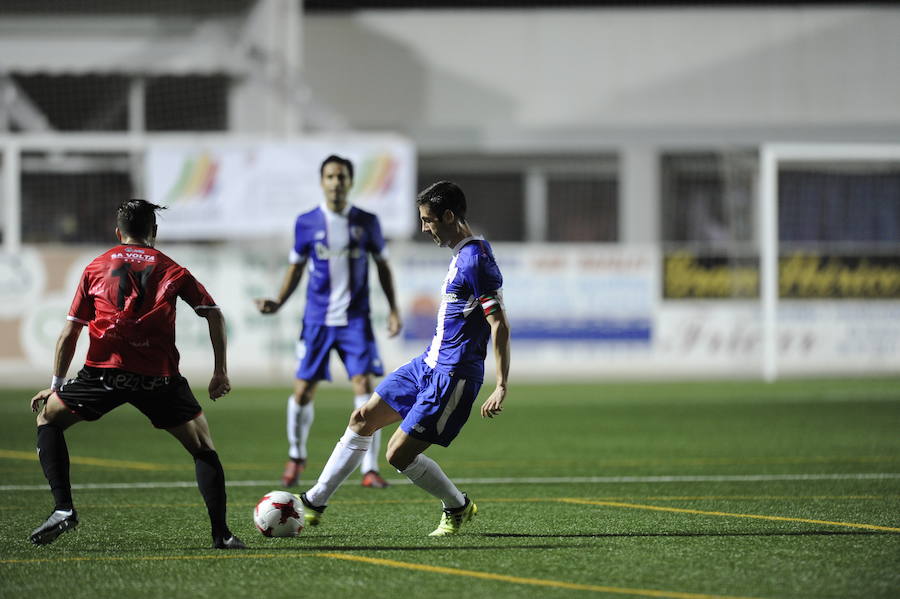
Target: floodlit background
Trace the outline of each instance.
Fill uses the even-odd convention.
[[[375,319],[385,363],[392,369],[423,349],[432,333],[439,288],[450,255],[418,233],[413,195],[434,180],[453,179],[467,192],[472,227],[491,241],[506,279],[505,299],[513,330],[513,380],[746,377],[900,373],[900,11],[888,4],[794,3],[513,2],[213,0],[5,0],[0,3],[0,151],[2,242],[0,257],[0,385],[11,386],[45,380],[79,271],[113,241],[114,207],[125,198],[143,197],[170,207],[160,222],[160,248],[193,271],[223,307],[229,326],[233,383],[287,386],[293,374],[293,346],[303,308],[302,289],[277,318],[256,314],[251,298],[276,294],[287,262],[294,216],[319,202],[318,165],[328,153],[347,155],[357,164],[353,202],[380,215],[387,234],[406,327],[401,339],[384,339],[386,305],[377,284],[373,285]],[[208,373],[212,361],[204,322],[181,310],[178,341],[185,374]]]

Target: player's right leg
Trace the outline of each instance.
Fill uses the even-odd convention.
[[[387,488],[390,484],[380,475],[379,460],[381,449],[381,429],[372,432],[372,442],[361,463],[360,468],[363,475],[361,482],[363,487],[380,489]],[[368,373],[351,377],[351,381],[354,392],[354,409],[360,409],[370,400],[373,389],[372,378]]]
[[[57,393],[52,393],[37,418],[37,449],[40,463],[53,495],[55,504],[54,510],[42,525],[35,529],[30,536],[31,543],[40,545],[52,543],[57,537],[78,525],[78,517],[73,505],[69,472],[69,455],[63,431],[82,419],[69,410],[60,399]]]
[[[418,395],[423,401],[417,401],[409,410],[389,442],[387,454],[388,461],[415,485],[441,500],[443,512],[440,524],[430,536],[442,536],[457,533],[463,523],[469,521],[477,512],[477,508],[454,484],[435,461],[424,455],[424,451],[433,443],[447,447],[458,434],[468,418],[481,384],[449,376],[419,363],[422,388]]]
[[[377,391],[366,404],[352,412],[348,426],[343,435],[336,445],[317,482],[312,488],[301,496],[305,509],[305,517],[307,524],[313,526],[318,525],[330,497],[360,464],[372,441],[372,434],[383,427],[400,420],[402,416],[380,397]]]
[[[217,453],[213,445],[207,421],[202,413],[189,421],[165,430],[179,440],[192,456],[195,462],[195,473],[198,486],[205,503],[210,521],[214,549],[246,549],[244,543],[231,532],[227,525],[226,516],[227,495],[225,485],[225,473]]]
[[[347,327],[336,327],[336,348],[343,361],[351,380],[354,397],[354,408],[360,408],[369,401],[374,390],[373,377],[383,375],[384,371],[370,320],[367,318],[349,319]],[[389,483],[380,475],[379,458],[381,451],[381,431],[377,430],[372,435],[372,442],[362,461],[360,468],[363,475],[362,486],[370,488],[386,488]]]
[[[289,447],[288,459],[285,465],[281,480],[282,485],[286,487],[295,486],[304,470],[308,454],[307,445],[309,434],[314,418],[314,408],[313,399],[318,380],[295,379],[294,392],[288,399],[287,410],[287,435]]]
[[[287,434],[289,445],[288,457],[281,480],[283,486],[288,487],[296,485],[299,477],[305,468],[307,456],[307,441],[314,416],[313,395],[320,380],[331,380],[329,365],[331,350],[334,343],[335,327],[304,322],[296,347],[297,367],[295,373],[294,394],[288,399],[287,416]]]

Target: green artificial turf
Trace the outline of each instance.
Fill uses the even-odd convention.
[[[333,498],[322,525],[291,539],[264,539],[253,527],[250,510],[262,494],[276,488],[285,456],[284,412],[287,390],[239,388],[217,403],[202,400],[229,482],[229,522],[252,549],[241,552],[211,551],[206,513],[193,480],[193,463],[173,437],[152,428],[137,411],[125,405],[97,423],[81,423],[67,432],[80,526],[45,548],[32,546],[26,537],[52,509],[52,501],[34,454],[34,421],[27,404],[33,390],[0,391],[0,597],[351,597],[662,597],[867,598],[900,596],[900,380],[896,379],[784,381],[773,385],[745,382],[513,386],[503,416],[490,422],[474,415],[450,449],[435,447],[428,452],[478,505],[480,515],[455,538],[427,538],[439,520],[440,504],[384,464],[382,473],[395,484],[384,490],[363,489],[356,473]],[[318,394],[304,490],[317,475],[346,424],[353,399],[347,389],[323,385]]]

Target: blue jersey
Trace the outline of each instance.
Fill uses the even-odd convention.
[[[295,264],[307,259],[308,279],[304,323],[332,326],[346,326],[351,319],[369,318],[368,254],[372,254],[376,260],[386,259],[386,248],[379,221],[375,215],[348,204],[342,214],[334,213],[323,205],[300,215],[296,218],[294,246],[289,259]]]
[[[422,355],[425,363],[432,368],[453,377],[479,382],[483,380],[486,351],[491,332],[485,316],[500,307],[502,282],[502,276],[494,258],[490,245],[482,237],[467,237],[453,248],[453,257],[441,290],[441,303],[438,311],[436,332],[431,344]]]

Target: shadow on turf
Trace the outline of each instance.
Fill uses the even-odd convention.
[[[307,551],[324,551],[328,552],[343,551],[443,551],[451,550],[509,550],[524,549],[528,550],[539,549],[560,549],[571,548],[571,545],[559,544],[536,544],[503,546],[489,545],[450,546],[443,544],[431,546],[414,545],[400,546],[372,545],[328,545],[273,547],[264,548],[270,551],[277,551],[281,550],[294,552],[298,550]],[[261,549],[262,547],[255,545],[250,549]]]
[[[896,535],[897,533],[882,531],[797,531],[795,532],[763,532],[759,533],[743,532],[687,532],[665,533],[607,533],[585,534],[538,534],[492,533],[470,534],[469,537],[533,539],[606,538],[678,537],[737,537],[741,536],[756,537],[797,536],[841,536]],[[448,546],[443,543],[439,545],[407,545],[399,546],[377,545],[314,545],[271,547],[265,549],[270,550],[296,551],[300,549],[306,551],[427,551],[432,550],[445,551],[449,549],[456,550],[510,550],[557,549],[572,548],[567,544],[535,544],[502,546],[488,545]],[[251,549],[258,549],[261,547],[255,546]]]

